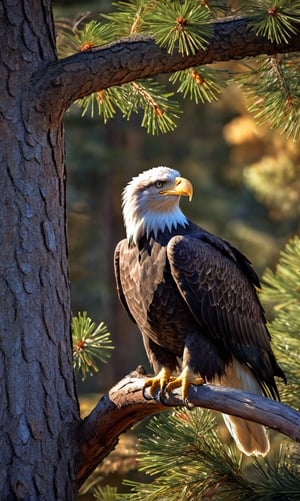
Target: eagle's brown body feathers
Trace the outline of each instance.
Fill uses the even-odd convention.
[[[180,224],[175,228],[141,234],[136,242],[125,239],[117,245],[115,253],[115,272],[118,292],[121,302],[142,333],[146,352],[157,374],[164,367],[171,373],[178,372],[179,359],[182,359],[182,365],[209,382],[231,386],[277,398],[278,394],[274,376],[285,377],[275,359],[271,347],[263,310],[257,297],[256,289],[259,285],[258,278],[249,262],[239,251],[223,240],[207,232],[187,219],[185,224]],[[247,454],[255,453],[265,454],[269,447],[264,427],[235,418],[224,418],[240,449]]]

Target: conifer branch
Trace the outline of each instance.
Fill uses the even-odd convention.
[[[145,381],[143,368],[139,368],[134,372],[125,377],[110,390],[99,402],[90,415],[85,418],[78,431],[78,442],[79,456],[77,476],[77,483],[79,487],[103,459],[113,450],[117,443],[119,435],[146,417],[165,410],[171,407],[181,407],[186,406],[178,391],[168,395],[165,405],[154,399],[146,400],[143,395],[143,388]],[[251,421],[255,421],[280,432],[290,437],[296,441],[300,442],[300,413],[285,405],[254,394],[246,393],[233,389],[209,385],[190,386],[189,390],[188,399],[192,405],[210,409],[241,417]]]
[[[32,88],[38,101],[37,108],[45,112],[49,111],[52,120],[60,119],[65,110],[75,101],[97,91],[139,79],[147,78],[155,75],[183,70],[188,68],[220,61],[238,60],[245,57],[251,57],[263,54],[270,55],[300,51],[300,32],[290,35],[289,44],[273,42],[249,29],[249,20],[244,17],[235,17],[213,22],[213,35],[206,50],[201,49],[185,57],[175,51],[171,54],[157,45],[152,37],[147,35],[139,35],[129,38],[119,40],[106,46],[94,47],[55,62],[35,74]]]

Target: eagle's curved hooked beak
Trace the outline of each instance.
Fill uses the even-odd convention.
[[[173,187],[162,190],[159,193],[162,195],[171,195],[184,196],[188,196],[190,201],[192,200],[193,192],[193,188],[192,184],[188,179],[181,177],[176,177],[174,182],[174,186]]]

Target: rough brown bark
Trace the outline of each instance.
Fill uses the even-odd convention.
[[[249,30],[247,18],[230,18],[214,22],[213,37],[206,51],[199,50],[195,55],[184,57],[177,53],[170,55],[163,49],[157,46],[154,40],[149,36],[141,35],[118,41],[107,46],[95,48],[86,52],[82,52],[56,62],[36,74],[35,85],[41,109],[53,108],[53,103],[61,103],[56,109],[59,113],[68,108],[72,102],[93,92],[113,86],[159,74],[168,73],[199,65],[222,61],[236,60],[265,54],[269,55],[290,52],[300,51],[300,32],[292,36],[288,45],[273,43],[262,36],[256,36],[254,31]]]
[[[65,222],[65,175],[62,124],[35,109],[35,96],[32,85],[33,74],[56,58],[50,2],[45,0],[40,2],[12,2],[2,1],[0,8],[1,77],[0,146],[0,234],[1,250],[0,273],[0,440],[0,500],[19,499],[72,500],[74,495],[74,439],[70,438],[79,417],[72,367],[72,355],[70,329],[70,304]]]
[[[102,398],[92,412],[82,423],[78,431],[81,460],[78,466],[77,479],[79,487],[96,467],[117,444],[119,435],[146,417],[162,411],[168,410],[172,407],[181,407],[185,405],[180,395],[180,390],[168,395],[165,406],[153,399],[145,400],[143,394],[143,387],[146,379],[142,370],[138,370],[124,378],[107,393]],[[209,385],[195,386],[191,385],[189,389],[188,400],[191,405],[198,406],[245,418],[251,421],[255,421],[280,432],[290,437],[294,440],[300,442],[300,413],[285,405],[260,396],[232,389]]]

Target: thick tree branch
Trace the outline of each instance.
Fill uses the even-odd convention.
[[[206,51],[200,50],[193,56],[184,57],[177,53],[170,55],[163,49],[157,46],[154,40],[149,36],[142,35],[127,39],[123,39],[109,45],[82,52],[50,64],[47,68],[43,67],[40,72],[35,75],[33,84],[35,95],[39,100],[38,109],[54,113],[59,107],[59,116],[77,99],[99,90],[129,82],[134,80],[185,69],[191,67],[221,61],[237,60],[247,57],[257,56],[263,54],[270,54],[300,51],[300,32],[292,36],[288,45],[273,43],[265,38],[256,35],[254,31],[248,29],[247,18],[228,18],[213,23],[213,36],[209,46]]]
[[[137,371],[127,376],[114,386],[99,402],[92,412],[82,423],[78,432],[79,450],[80,455],[77,476],[77,482],[79,487],[102,460],[113,450],[117,443],[119,435],[124,432],[147,416],[166,410],[170,407],[185,406],[178,391],[169,395],[165,406],[155,400],[145,400],[142,392],[145,381],[145,377],[142,371]],[[256,395],[227,388],[208,385],[190,386],[188,397],[190,404],[241,417],[251,421],[255,421],[280,432],[290,437],[296,441],[300,442],[300,413],[285,405]]]

